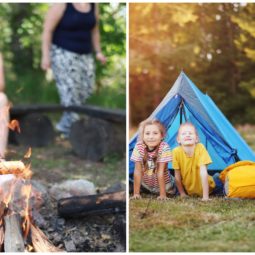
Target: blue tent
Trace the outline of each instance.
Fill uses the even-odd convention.
[[[176,139],[178,129],[180,124],[187,121],[193,123],[197,129],[200,141],[207,149],[212,159],[213,163],[208,166],[208,171],[218,171],[222,170],[231,164],[239,160],[248,160],[255,161],[255,154],[219,109],[208,95],[202,93],[195,85],[182,71],[171,89],[159,105],[150,116],[149,118],[155,118],[161,121],[167,128],[167,134],[165,139],[173,150],[178,145]],[[131,155],[137,139],[137,134],[134,135],[129,144],[129,159]],[[129,173],[132,180],[133,170],[134,172],[134,163],[129,160]],[[168,168],[171,170],[172,166],[170,162]]]

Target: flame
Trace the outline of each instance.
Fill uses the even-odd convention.
[[[30,168],[31,168],[31,163],[30,163],[26,166],[25,167],[25,168],[23,172],[21,174],[21,178],[26,179],[30,179],[33,173],[32,172]]]
[[[21,132],[20,127],[18,120],[14,119],[8,124],[8,126],[11,130],[16,131],[19,133]]]
[[[29,200],[31,192],[32,186],[33,185],[30,184],[22,186],[21,193],[25,198],[24,218],[24,220],[22,224],[22,228],[24,232],[24,239],[26,239],[28,235],[30,229],[31,221],[30,223],[29,210]]]
[[[24,154],[24,158],[28,158],[27,159],[31,157],[32,151],[31,147],[29,147],[29,148],[25,155]]]
[[[3,202],[6,206],[7,208],[12,198],[14,191],[16,183],[17,183],[18,179],[14,178],[16,179],[13,179],[10,186],[10,190],[6,197],[3,198]]]

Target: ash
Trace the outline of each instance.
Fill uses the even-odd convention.
[[[33,209],[32,214],[35,223],[45,234],[56,247],[63,249],[63,251],[72,252],[126,252],[126,218],[125,214],[112,214],[84,216],[73,218],[64,219],[59,217],[57,214],[57,201],[48,195],[44,197],[43,202],[39,209]]]

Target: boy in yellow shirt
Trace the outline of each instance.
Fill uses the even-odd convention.
[[[209,200],[209,193],[211,193],[216,189],[222,193],[223,189],[223,184],[216,179],[218,179],[218,175],[214,178],[208,174],[207,169],[208,164],[213,163],[208,153],[202,143],[198,143],[198,137],[197,132],[194,126],[190,123],[184,123],[179,128],[178,132],[177,141],[181,145],[173,150],[173,159],[172,164],[175,171],[175,179],[177,187],[181,197],[184,197],[188,195],[194,196],[198,196],[202,197],[202,200],[205,201]]]

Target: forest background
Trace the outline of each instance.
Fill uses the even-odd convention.
[[[58,103],[59,99],[55,84],[51,72],[44,73],[40,68],[41,52],[41,36],[44,18],[49,6],[47,3],[0,3],[0,50],[3,54],[5,62],[6,90],[8,96],[13,104],[34,103]],[[100,21],[101,43],[102,50],[106,56],[108,61],[104,66],[97,62],[96,69],[96,91],[86,103],[111,108],[120,108],[125,109],[126,81],[126,51],[125,47],[126,33],[126,5],[123,3],[103,3],[99,5],[100,9]]]
[[[130,4],[129,10],[130,38],[129,66],[130,76],[130,126],[136,126],[141,121],[148,117],[168,92],[182,69],[189,77],[202,91],[210,96],[233,124],[255,124],[255,77],[254,73],[255,67],[255,3],[194,3],[188,4],[180,3],[141,3],[139,4]]]

